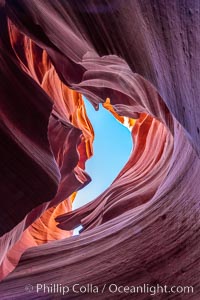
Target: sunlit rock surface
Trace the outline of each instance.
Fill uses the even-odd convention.
[[[194,286],[194,293],[187,295],[169,294],[167,299],[199,299],[200,265],[200,189],[199,185],[200,171],[199,99],[199,52],[200,20],[199,1],[108,1],[8,0],[0,3],[0,83],[1,183],[0,193],[1,197],[0,240],[1,275],[0,292],[1,299],[27,299],[26,284],[36,285],[41,282],[48,284],[56,282],[70,286],[77,282],[81,284],[93,283],[100,286],[113,282],[120,285],[135,285],[150,284]],[[91,202],[76,210],[71,212],[72,203],[77,191],[85,186],[91,179],[85,172],[85,162],[93,153],[92,145],[94,133],[86,114],[82,95],[86,96],[97,110],[100,102],[121,122],[126,124],[132,132],[134,148],[128,161],[109,188]],[[123,294],[108,294],[95,294],[98,299],[125,298]],[[37,294],[33,291],[28,293],[28,299],[50,299],[48,294]],[[94,299],[94,294],[80,295],[70,293],[63,298],[70,299],[80,296],[84,299]],[[73,228],[83,225],[83,232],[78,236],[70,237]],[[149,295],[139,294],[137,299],[148,299]],[[166,299],[162,294],[155,299]]]

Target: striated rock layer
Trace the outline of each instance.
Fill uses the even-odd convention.
[[[199,88],[199,42],[200,14],[198,1],[118,1],[95,0],[77,1],[7,0],[0,5],[0,88],[1,178],[0,192],[1,196],[0,241],[1,276],[0,299],[51,299],[52,295],[23,290],[26,284],[57,283],[72,287],[75,282],[84,285],[90,283],[100,286],[111,283],[125,286],[149,284],[193,286],[195,292],[185,295],[181,294],[157,295],[155,299],[199,299],[200,257],[199,251],[200,243],[200,190],[199,186],[200,166],[199,106],[198,102]],[[82,95],[86,96],[97,110],[100,102],[121,122],[128,125],[132,133],[134,148],[127,163],[109,188],[91,202],[72,212],[71,205],[77,191],[85,186],[91,179],[85,172],[85,162],[93,154],[92,145],[94,133],[86,114]],[[99,299],[123,299],[131,295],[113,294],[106,291],[95,295]],[[76,294],[71,291],[63,299],[83,298],[93,300],[94,294]],[[80,236],[72,236],[72,229],[79,225],[84,226]],[[137,294],[137,299],[149,299],[149,295]]]

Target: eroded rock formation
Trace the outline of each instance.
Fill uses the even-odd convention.
[[[78,1],[7,0],[0,5],[0,56],[1,170],[1,213],[0,224],[1,274],[0,299],[51,299],[48,294],[39,294],[34,291],[28,293],[24,288],[26,284],[35,285],[42,282],[48,284],[57,283],[70,286],[77,282],[81,285],[91,283],[100,286],[114,282],[119,285],[133,285],[152,284],[194,286],[194,292],[186,295],[181,294],[157,295],[157,299],[199,299],[200,248],[200,189],[199,184],[200,168],[199,103],[199,30],[200,20],[199,1],[119,1],[94,0]],[[77,191],[85,186],[91,179],[85,171],[85,162],[93,153],[92,146],[94,132],[86,114],[82,95],[86,96],[97,110],[100,102],[122,123],[126,122],[132,131],[134,148],[128,161],[109,188],[91,202],[72,212],[72,203]],[[94,295],[100,299],[124,299],[130,295],[107,293]],[[69,300],[79,296],[83,299],[94,299],[93,293],[78,295],[71,292],[62,297]],[[84,226],[80,236],[70,236],[77,225]],[[149,299],[149,295],[139,294],[137,299]]]

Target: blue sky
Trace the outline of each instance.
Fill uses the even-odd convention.
[[[73,206],[73,210],[91,201],[106,189],[112,182],[116,177],[127,161],[130,155],[132,149],[132,145],[131,134],[129,130],[118,121],[115,118],[110,112],[105,109],[100,104],[99,111],[95,111],[93,107],[88,100],[84,98],[87,114],[94,129],[95,135],[94,144],[93,142],[94,155],[86,163],[86,172],[91,176],[92,180],[86,187],[79,191],[74,201]]]
[[[92,200],[105,190],[112,182],[116,177],[123,167],[127,161],[130,155],[132,149],[132,145],[131,134],[129,130],[115,119],[115,117],[101,105],[100,106],[98,111],[95,110],[88,100],[84,98],[87,114],[94,129],[95,136],[93,145],[94,149],[94,154],[86,163],[86,172],[91,176],[92,180],[85,188],[79,191],[76,197],[73,206],[73,210]]]

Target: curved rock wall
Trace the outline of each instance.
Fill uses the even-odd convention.
[[[26,299],[27,293],[23,287],[30,282],[34,286],[41,281],[50,284],[56,282],[71,287],[77,281],[81,286],[91,283],[101,286],[114,282],[124,286],[150,284],[193,286],[194,292],[187,295],[173,294],[157,295],[155,299],[199,299],[199,285],[200,265],[199,261],[200,195],[199,181],[200,171],[199,151],[200,147],[199,125],[199,44],[198,40],[200,24],[199,1],[130,1],[99,1],[95,0],[77,1],[8,0],[1,3],[0,14],[1,29],[0,38],[0,90],[1,120],[0,131],[2,136],[1,159],[1,192],[2,202],[0,223],[1,237],[1,276],[0,291],[1,299]],[[93,129],[86,115],[82,95],[86,96],[97,110],[100,102],[122,122],[128,118],[134,144],[134,148],[128,161],[109,188],[91,202],[72,212],[71,204],[78,190],[86,185],[92,179],[84,172],[86,160],[92,155]],[[126,295],[106,293],[94,295],[100,299],[124,299]],[[83,298],[93,300],[94,294],[80,295],[70,292],[63,299]],[[49,298],[49,294],[36,294],[32,291],[28,295],[29,299]],[[84,226],[80,236],[71,236],[71,230],[79,225]],[[149,299],[147,294],[139,294],[138,299]]]

